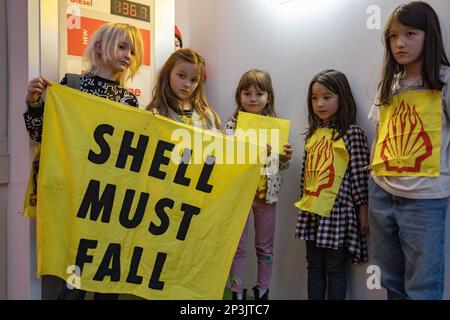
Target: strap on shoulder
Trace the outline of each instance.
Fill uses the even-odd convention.
[[[80,88],[80,78],[81,78],[80,74],[68,73],[65,76],[67,80],[67,85],[72,88],[79,90]]]

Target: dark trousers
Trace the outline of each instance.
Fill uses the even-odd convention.
[[[327,294],[328,300],[344,300],[346,295],[347,281],[345,251],[342,247],[337,250],[325,248],[320,248],[316,246],[314,241],[306,241],[306,248],[308,268],[308,300],[325,300]]]
[[[83,290],[77,289],[71,289],[67,288],[67,286],[65,282],[57,298],[59,300],[84,300],[85,296],[87,292]],[[118,298],[118,294],[112,293],[98,293],[98,292],[94,294],[94,300],[117,300]]]

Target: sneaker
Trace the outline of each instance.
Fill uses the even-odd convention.
[[[242,293],[242,299],[238,299],[238,293],[233,291],[232,294],[232,300],[247,300],[247,289],[244,289]]]
[[[253,286],[254,298],[256,300],[269,300],[269,290],[268,288],[262,297],[261,298],[259,292],[259,288],[255,286],[254,288]]]

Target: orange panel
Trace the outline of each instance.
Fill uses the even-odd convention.
[[[67,47],[68,49],[67,54],[70,55],[82,57],[84,51],[87,46],[89,40],[93,33],[101,26],[108,21],[104,21],[85,17],[80,17],[80,29],[67,29]],[[144,48],[143,64],[150,67],[150,30],[139,29],[143,38],[143,50]],[[71,15],[67,15],[68,19]]]

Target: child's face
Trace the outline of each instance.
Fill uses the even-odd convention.
[[[195,64],[180,60],[175,63],[175,64],[170,74],[170,87],[175,95],[182,103],[189,102],[191,97],[198,85],[200,80],[200,75],[198,66]]]
[[[177,37],[175,37],[175,43],[174,41],[175,49],[176,50],[182,49],[181,48],[181,43]]]
[[[126,38],[118,42],[114,56],[112,61],[109,61],[109,68],[115,73],[125,72],[131,65],[135,56],[135,52],[132,44],[130,39],[127,36]]]
[[[240,96],[240,100],[241,104],[245,111],[251,113],[260,114],[265,107],[269,101],[269,96],[267,91],[263,91],[254,85],[251,85],[250,87],[241,91]]]
[[[339,107],[339,96],[331,91],[325,86],[318,82],[315,82],[312,86],[312,91],[311,100],[314,113],[316,115],[321,119],[323,123],[327,123],[333,120],[334,117],[338,111]]]
[[[390,29],[389,34],[390,43],[389,43],[392,54],[398,64],[403,65],[408,65],[422,62],[422,58],[421,56],[424,45],[425,35],[424,31],[408,27],[398,22],[395,22]]]

